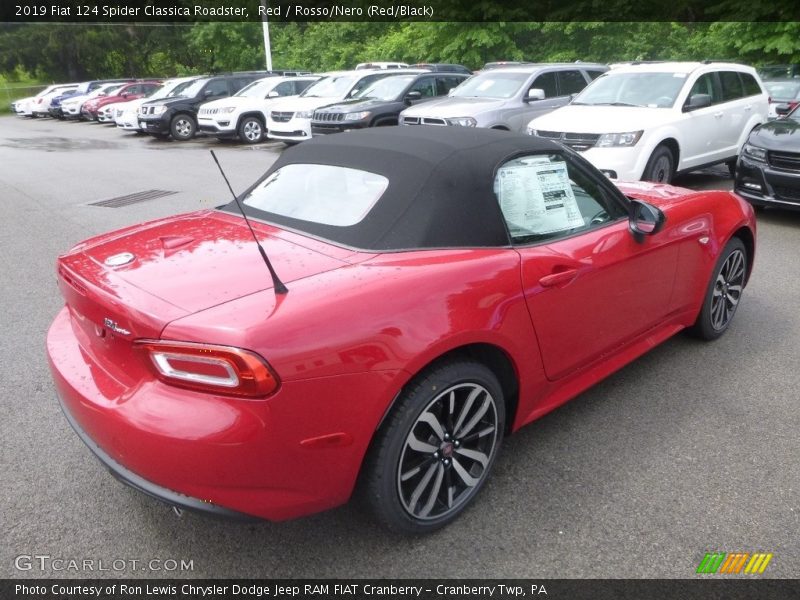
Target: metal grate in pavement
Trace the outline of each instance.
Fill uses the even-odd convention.
[[[174,191],[156,190],[147,190],[126,195],[103,200],[91,203],[88,205],[93,206],[117,208],[141,202],[171,195],[178,193]]]

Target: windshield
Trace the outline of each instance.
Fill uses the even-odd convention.
[[[768,93],[772,100],[785,101],[797,99],[800,94],[800,81],[769,81],[763,83]]]
[[[101,94],[109,95],[110,93],[115,91],[122,87],[122,86],[126,84],[120,83],[116,83],[118,84],[113,84],[102,87],[94,91],[90,96],[98,96]]]
[[[189,98],[193,98],[197,96],[200,92],[208,80],[209,79],[198,79],[193,81],[189,82],[189,85],[181,89],[179,93],[171,94],[167,97],[173,97],[180,96]]]
[[[348,74],[350,75],[339,75],[326,77],[308,87],[300,96],[303,97],[331,97],[335,98],[342,97],[347,93],[356,81],[360,79],[362,75]]]
[[[353,96],[357,98],[368,98],[387,101],[395,100],[415,79],[417,75],[410,75],[408,76],[397,76],[380,79],[365,88]]]
[[[612,72],[598,78],[576,97],[572,105],[596,105],[633,106],[655,108],[667,108],[672,107],[679,93],[687,79],[687,73],[657,72],[630,72],[626,73]]]
[[[277,78],[269,78],[265,79],[257,80],[249,84],[237,92],[234,96],[241,97],[264,98],[266,95],[275,85],[275,84],[281,80]]]
[[[244,204],[269,213],[313,223],[346,227],[360,222],[374,206],[388,186],[388,179],[384,176],[361,170],[337,166],[317,164],[289,164],[277,170],[247,195],[244,200]]]
[[[469,79],[456,88],[450,95],[455,97],[512,98],[526,82],[530,76],[530,73],[507,72],[500,70],[495,70],[488,73],[483,73]]]
[[[176,97],[183,94],[183,91],[191,85],[195,80],[190,80],[178,84],[173,88],[165,91],[164,98],[169,98]]]
[[[187,86],[192,81],[187,81],[178,83],[167,81],[146,97],[150,100],[164,98],[175,92],[176,89]]]

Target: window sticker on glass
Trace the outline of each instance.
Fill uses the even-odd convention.
[[[560,232],[583,226],[584,221],[575,198],[565,162],[531,157],[504,165],[498,171],[495,188],[503,213],[511,231],[512,235],[545,234]]]

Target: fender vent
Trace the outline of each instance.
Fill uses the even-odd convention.
[[[148,190],[135,193],[94,202],[88,205],[93,206],[117,208],[175,194],[175,191],[155,190]]]

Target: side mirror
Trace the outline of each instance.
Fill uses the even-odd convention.
[[[530,101],[541,100],[545,99],[545,93],[543,89],[537,88],[531,88],[527,94],[526,101]]]
[[[125,92],[121,94],[121,98],[125,98],[125,99],[129,97],[131,95],[127,92]]]
[[[654,206],[639,200],[631,200],[629,216],[629,228],[633,235],[635,240],[640,243],[644,241],[644,236],[657,234],[663,227],[666,221],[666,217],[660,209]]]
[[[711,105],[711,96],[708,94],[693,94],[688,100],[684,106],[683,111],[687,112],[695,110],[706,107]]]
[[[791,109],[790,105],[786,104],[783,104],[776,106],[775,111],[778,116],[784,116],[788,115],[791,111]]]
[[[274,98],[279,97],[279,93],[278,92],[273,90],[274,91],[270,91],[267,95],[266,98]]]
[[[420,91],[411,91],[407,93],[404,100],[408,103],[422,99],[422,95]]]

